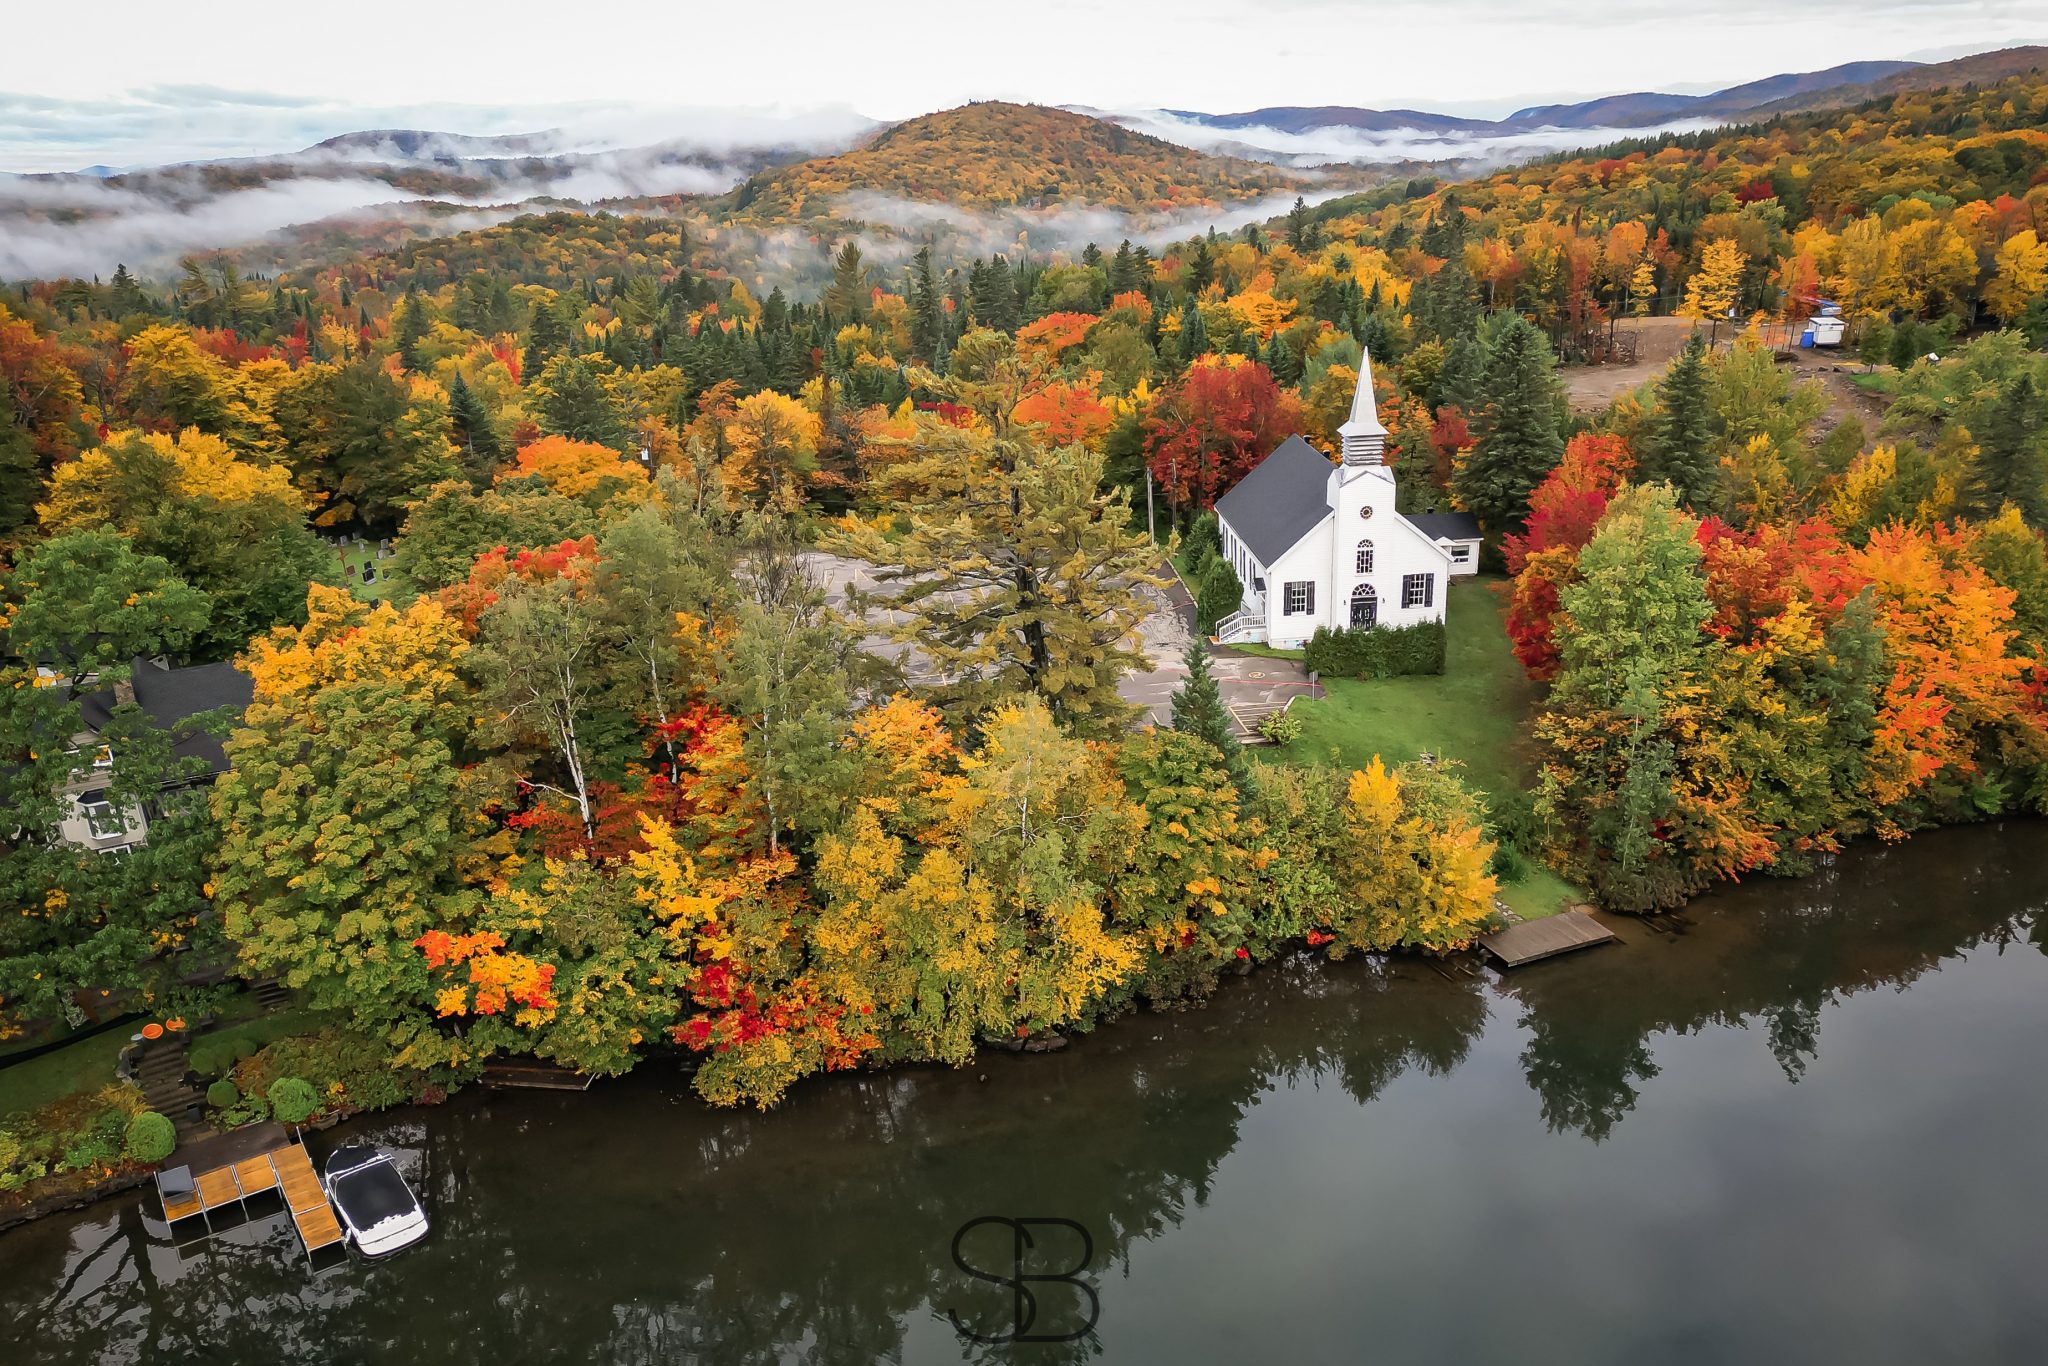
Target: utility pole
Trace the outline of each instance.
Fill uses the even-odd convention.
[[[1157,546],[1156,527],[1154,509],[1153,477],[1148,464],[1145,471],[1148,537],[1153,545]]]

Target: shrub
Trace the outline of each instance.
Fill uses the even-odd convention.
[[[318,1108],[318,1097],[311,1084],[298,1076],[282,1077],[272,1085],[267,1093],[273,1117],[283,1124],[298,1125],[305,1123]]]
[[[366,1111],[406,1103],[429,1078],[417,1069],[394,1069],[389,1048],[379,1041],[337,1026],[319,1032],[280,1039],[236,1067],[236,1079],[245,1091],[263,1093],[277,1080],[294,1076],[306,1079],[329,1106]]]
[[[146,1111],[133,1117],[127,1124],[124,1141],[124,1154],[130,1161],[153,1166],[169,1157],[176,1145],[175,1129],[171,1120],[162,1114],[152,1111]]]
[[[221,1113],[220,1120],[229,1129],[252,1123],[258,1123],[270,1117],[268,1104],[260,1094],[244,1094],[237,1104]]]
[[[1213,632],[1218,622],[1238,609],[1242,601],[1243,591],[1238,575],[1226,559],[1219,556],[1208,561],[1196,586],[1197,628],[1199,634],[1206,635]]]
[[[1285,709],[1269,714],[1260,721],[1257,728],[1260,734],[1277,746],[1287,744],[1299,738],[1302,731],[1302,722],[1289,711]]]
[[[66,1146],[62,1154],[61,1169],[68,1171],[83,1171],[98,1167],[111,1165],[120,1152],[116,1140],[94,1134]]]
[[[1191,568],[1213,559],[1222,558],[1222,546],[1218,516],[1213,510],[1206,510],[1195,518],[1188,533],[1184,558]]]
[[[73,1172],[114,1165],[122,1153],[124,1133],[132,1117],[143,1109],[139,1092],[131,1086],[115,1085],[92,1092],[71,1095],[33,1109],[8,1115],[0,1132],[0,1192],[12,1193],[26,1189],[55,1171]]]
[[[1337,631],[1319,627],[1305,649],[1306,667],[1324,677],[1372,679],[1414,675],[1442,675],[1446,649],[1445,626],[1440,622],[1424,622],[1401,627],[1352,627]]]
[[[214,1082],[208,1086],[205,1095],[208,1105],[216,1109],[226,1110],[236,1105],[241,1098],[240,1090],[233,1081],[224,1078]]]

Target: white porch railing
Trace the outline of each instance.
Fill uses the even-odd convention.
[[[1242,609],[1222,619],[1217,623],[1215,638],[1219,644],[1255,643],[1264,641],[1266,631],[1263,611],[1255,612],[1249,609]]]

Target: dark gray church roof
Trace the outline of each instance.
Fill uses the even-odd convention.
[[[1327,481],[1333,467],[1331,461],[1299,436],[1292,436],[1264,459],[1215,505],[1219,517],[1225,520],[1261,563],[1269,567],[1328,515]]]
[[[1474,517],[1463,512],[1439,513],[1427,513],[1405,514],[1405,519],[1431,540],[1477,540],[1481,538],[1481,531]]]
[[[228,767],[221,739],[208,732],[181,724],[189,717],[224,706],[231,706],[237,719],[253,698],[253,681],[229,662],[166,669],[138,657],[131,667],[136,702],[158,728],[175,733],[174,749],[180,757],[203,757],[217,774]],[[82,719],[96,733],[105,727],[117,702],[112,689],[105,689],[80,699]]]

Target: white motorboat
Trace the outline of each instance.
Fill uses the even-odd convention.
[[[424,1211],[406,1183],[394,1159],[387,1152],[371,1147],[348,1146],[336,1149],[326,1161],[322,1182],[343,1224],[347,1239],[366,1257],[378,1257],[399,1251],[424,1237],[429,1226]]]

